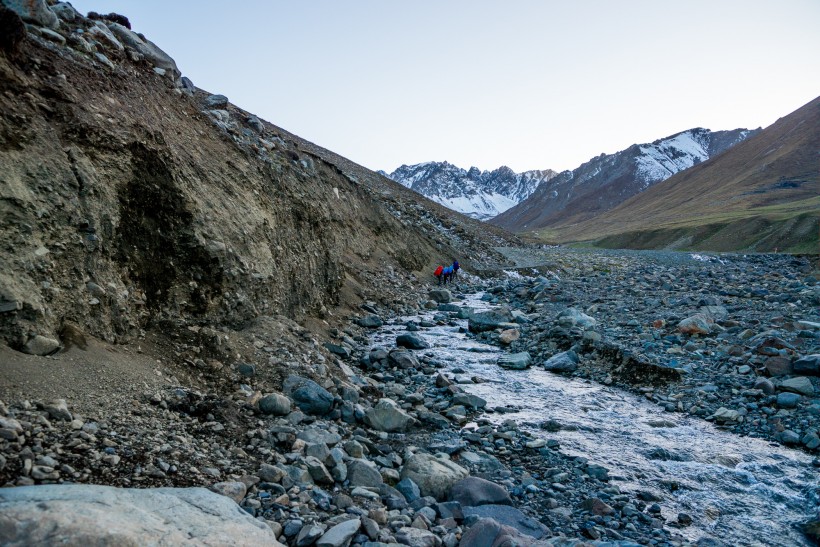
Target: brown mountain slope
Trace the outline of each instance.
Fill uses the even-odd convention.
[[[39,37],[33,30],[14,54],[0,54],[0,318],[0,340],[18,349],[41,336],[54,340],[69,326],[106,341],[125,342],[151,330],[166,333],[221,325],[240,329],[261,316],[318,317],[330,320],[366,299],[397,307],[411,295],[409,289],[438,262],[457,257],[470,269],[478,269],[496,256],[484,239],[488,227],[432,204],[398,184],[256,118],[233,105],[210,101],[209,93],[182,89],[173,72],[153,68],[146,58],[100,38],[92,52],[69,31],[75,27],[90,29],[94,23],[81,17],[63,28],[67,42]],[[492,229],[496,243],[509,242],[502,230]]]
[[[817,252],[817,219],[820,208],[820,191],[818,169],[818,152],[820,148],[820,97],[721,155],[673,176],[594,219],[539,233],[544,239],[561,242],[595,241],[597,245],[611,247],[657,248],[661,247],[724,250],[792,250],[802,252]]]

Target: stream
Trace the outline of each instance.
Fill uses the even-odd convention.
[[[741,437],[686,414],[665,412],[660,407],[626,391],[588,381],[572,379],[544,371],[536,365],[525,371],[505,370],[495,364],[503,350],[474,340],[459,330],[466,329],[466,320],[457,320],[458,326],[444,325],[420,329],[419,333],[431,346],[423,352],[446,364],[442,371],[452,375],[453,369],[462,369],[464,375],[482,377],[487,383],[461,385],[466,391],[486,399],[488,408],[513,407],[518,411],[484,415],[496,424],[511,418],[535,437],[558,440],[564,453],[584,457],[609,469],[612,482],[625,491],[645,490],[663,496],[662,515],[668,521],[675,521],[680,511],[693,516],[693,525],[675,531],[691,540],[713,538],[733,544],[758,545],[811,545],[798,529],[817,505],[818,478],[808,454],[757,438]],[[373,338],[374,345],[394,347],[396,335],[405,331],[405,321],[432,320],[435,310],[382,327]],[[456,303],[481,311],[489,308],[478,293]],[[557,421],[563,428],[555,433],[542,430],[537,425],[549,419]]]

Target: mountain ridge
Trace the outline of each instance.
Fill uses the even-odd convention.
[[[527,199],[490,220],[492,224],[517,232],[528,231],[576,223],[593,217],[616,206],[630,197],[675,174],[716,156],[759,131],[744,129],[717,131],[696,127],[648,143],[636,144],[613,154],[604,154],[594,157],[575,169],[562,172],[537,188]]]

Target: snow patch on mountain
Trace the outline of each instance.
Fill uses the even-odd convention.
[[[637,168],[636,175],[644,189],[655,182],[663,180],[678,172],[688,168],[709,158],[709,145],[708,134],[704,134],[703,130],[689,130],[668,138],[645,145],[639,145],[640,155],[634,159]]]
[[[387,176],[397,182],[449,208],[469,216],[482,220],[491,218],[508,209],[530,196],[542,182],[548,180],[558,174],[551,170],[538,170],[516,173],[508,167],[504,166],[492,171],[481,171],[474,167],[466,170],[445,162],[426,162],[413,165],[403,165]]]

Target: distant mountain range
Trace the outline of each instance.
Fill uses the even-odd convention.
[[[540,184],[556,176],[557,172],[548,169],[528,171],[516,173],[506,165],[492,171],[481,171],[475,167],[466,170],[446,162],[429,162],[413,165],[403,165],[391,173],[379,172],[395,181],[451,209],[481,220],[486,220],[492,218],[529,197]]]
[[[614,154],[601,154],[571,171],[564,171],[539,188],[527,199],[491,220],[493,224],[515,231],[530,231],[558,224],[577,222],[593,217],[616,206],[620,203],[679,172],[719,154],[755,133],[745,129],[713,132],[707,129],[695,128],[646,144],[637,144]]]
[[[413,165],[403,165],[390,174],[381,173],[440,204],[467,215],[515,231],[529,231],[547,226],[556,221],[586,219],[616,206],[621,202],[680,171],[702,162],[741,142],[756,132],[744,129],[714,132],[698,127],[650,143],[635,145],[614,154],[601,154],[574,170],[557,173],[551,169],[527,171],[518,174],[505,166],[492,171],[481,171],[474,167],[466,170],[446,162],[430,162]]]
[[[772,125],[746,136],[745,140],[722,154],[684,170],[625,201],[616,207],[592,218],[576,222],[567,214],[553,214],[548,220],[553,223],[539,233],[543,238],[555,242],[592,242],[595,246],[652,249],[660,248],[726,251],[735,250],[769,252],[774,250],[817,254],[820,249],[820,173],[818,169],[818,152],[820,148],[820,96],[794,112],[779,119]],[[522,206],[538,198],[534,193]]]

